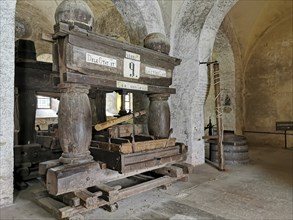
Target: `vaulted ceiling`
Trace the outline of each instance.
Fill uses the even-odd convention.
[[[292,20],[293,12],[293,1],[289,0],[239,0],[236,4],[230,11],[227,16],[230,21],[238,42],[243,60],[246,61],[249,57],[255,45],[258,41],[264,35],[272,28],[282,22],[288,19]],[[293,24],[291,20],[291,27],[287,27],[292,30]]]
[[[271,27],[286,19],[292,18],[293,10],[293,1],[287,0],[240,0],[231,10],[228,15],[228,18],[232,26],[241,51],[242,56],[244,60],[248,58],[250,52],[259,38]],[[51,45],[41,40],[41,32],[53,33],[54,17],[55,10],[62,0],[17,0],[16,19],[16,38],[24,38],[34,40],[35,42],[38,54],[51,53]],[[115,6],[111,0],[86,0],[86,1],[93,11],[95,16],[95,30],[103,34],[106,32],[120,32],[124,38],[127,38],[127,29],[124,24],[121,16],[116,9]]]

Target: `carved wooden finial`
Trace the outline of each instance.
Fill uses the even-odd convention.
[[[148,35],[147,35],[144,40],[144,47],[160,52],[168,55],[170,51],[170,45],[169,41],[164,34],[160,33],[152,33]]]
[[[55,20],[57,25],[60,22],[62,22],[76,25],[81,27],[85,27],[85,26],[91,29],[92,29],[93,24],[94,20],[94,16],[92,11],[88,5],[82,0],[63,0],[59,6],[57,8],[55,12]]]

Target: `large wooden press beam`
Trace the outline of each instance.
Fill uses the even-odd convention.
[[[59,77],[58,73],[53,73],[52,70],[52,64],[50,63],[40,62],[36,61],[33,61],[29,62],[16,62],[15,71],[15,86],[19,88],[32,90],[46,92],[57,92],[57,85],[59,82]]]
[[[108,169],[100,169],[100,165],[96,162],[89,163],[68,167],[63,165],[56,167],[48,169],[46,177],[46,187],[49,194],[54,195],[61,195],[70,192],[105,183],[125,178],[131,176],[163,167],[169,164],[175,163],[173,160],[168,163],[158,163],[155,165],[147,168],[141,169],[136,170],[128,173],[121,174],[116,171]],[[177,162],[185,159],[185,155],[178,155]]]
[[[136,83],[133,88],[127,88],[119,87],[118,83],[122,82],[123,83],[128,83],[126,79],[122,80],[123,81],[101,78],[91,75],[85,75],[71,72],[67,72],[69,73],[64,74],[64,82],[73,83],[78,83],[90,85],[94,87],[96,87],[101,90],[107,90],[111,89],[115,91],[122,90],[128,90],[136,92],[153,93],[161,93],[174,94],[176,93],[176,89],[162,86],[151,85],[141,84]]]

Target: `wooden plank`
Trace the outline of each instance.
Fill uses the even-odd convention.
[[[194,166],[193,166],[190,164],[183,162],[179,163],[176,163],[171,166],[175,166],[178,167],[182,169],[184,174],[189,174],[193,172]]]
[[[102,206],[105,205],[109,204],[110,203],[106,201],[101,199],[97,199],[96,204],[95,202],[94,206],[90,207],[87,208],[83,206],[73,207],[67,206],[63,208],[60,208],[59,211],[62,219],[75,219],[75,216],[79,216],[82,213],[90,211]]]
[[[36,190],[32,190],[31,193],[31,194],[34,199],[38,199],[42,198],[50,196],[49,195],[47,191],[48,190],[40,189],[34,189]]]
[[[179,167],[173,166],[168,166],[164,167],[153,171],[156,173],[170,176],[171,177],[182,177],[183,175],[183,169]]]
[[[42,162],[39,164],[39,173],[41,176],[46,175],[47,170],[53,167],[60,166],[61,164],[59,160],[60,159],[55,159],[57,160],[53,160]]]
[[[93,87],[97,87],[98,89],[105,90],[110,90],[119,91],[122,89],[118,87],[117,86],[117,81],[98,77],[89,75],[84,75],[77,73],[69,72],[67,72],[63,74],[64,82],[74,83],[78,83],[90,85]],[[147,91],[136,89],[138,88],[132,89],[125,89],[123,90],[131,91],[147,93],[147,94],[154,93],[163,93],[174,94],[176,93],[176,89],[167,87],[151,85],[147,85],[148,87]],[[123,81],[127,82],[127,79]],[[147,84],[143,84],[141,85],[145,85]]]
[[[121,189],[121,186],[112,187],[105,184],[100,184],[95,187],[99,188],[97,189],[103,192],[103,196],[102,194],[101,198],[107,201],[112,204],[113,203],[117,201],[119,192],[119,189]]]
[[[40,91],[35,93],[37,94],[35,95],[45,96],[53,98],[60,99],[61,95],[59,91],[53,92],[44,92]]]
[[[74,166],[66,167],[68,166],[60,166],[48,169],[46,177],[46,187],[48,191],[51,195],[59,195],[70,192],[75,191],[96,185],[99,181],[98,180],[98,176],[100,169],[100,165],[96,162],[91,162],[84,164],[78,164]]]
[[[107,150],[109,151],[120,152],[121,146],[121,144],[109,143],[98,141],[91,141],[91,146],[93,147],[97,147],[101,149]]]
[[[123,189],[119,191],[118,200],[124,199],[137,194],[142,193],[149,190],[156,188],[160,186],[169,184],[176,181],[177,180],[176,178],[172,178],[168,176],[165,176],[152,180],[130,187]]]
[[[37,91],[52,92],[58,92],[58,90],[57,85],[59,81],[59,77],[57,73],[53,73],[52,70],[52,65],[53,64],[35,61],[33,62],[16,62],[15,71],[15,86],[20,88],[27,89],[32,89]]]
[[[179,146],[175,146],[167,148],[154,150],[153,151],[136,153],[128,154],[121,154],[118,152],[112,152],[105,150],[97,148],[90,148],[91,153],[96,161],[101,161],[107,164],[107,168],[115,170],[121,173],[128,173],[136,170],[150,168],[154,167],[158,165],[170,163],[174,163],[182,161],[186,158],[186,153],[182,153]]]
[[[159,160],[163,157],[172,156],[180,154],[180,151],[179,146],[172,146],[174,147],[170,147],[162,149],[158,149],[150,151],[138,153],[128,154],[124,155],[124,164],[126,165],[133,164],[154,159]]]
[[[94,194],[86,190],[80,190],[73,193],[76,195],[79,199],[80,197],[81,203],[84,207],[89,208],[95,206],[95,202],[96,203],[98,198],[98,194]]]
[[[67,193],[62,195],[63,201],[66,204],[72,207],[76,207],[80,205],[80,198],[78,198],[72,191],[71,193]]]
[[[149,141],[137,142],[136,141],[135,146],[133,149],[132,143],[123,143],[121,146],[120,152],[126,154],[137,152],[147,151],[152,150],[159,148],[169,147],[171,146],[175,146],[176,142],[176,138],[173,138],[169,139],[165,139],[153,140]],[[166,145],[167,141],[169,143]]]
[[[111,138],[100,135],[96,135],[95,134],[94,139],[92,142],[93,145],[91,146],[98,146],[98,143],[103,142],[109,144],[107,143],[113,144],[111,143],[116,144],[118,144],[119,145],[123,143],[130,143],[130,141],[128,139],[124,138]]]
[[[128,124],[124,125],[120,125],[114,126],[110,128],[108,128],[109,136],[113,137],[111,138],[125,137],[129,136],[134,133],[136,135],[146,134],[146,130],[145,125],[141,124]]]
[[[111,151],[120,152],[124,154],[136,153],[138,152],[154,150],[160,148],[164,148],[174,146],[176,145],[176,138],[171,138],[171,139],[147,140],[149,141],[136,142],[134,148],[133,147],[132,143],[123,143],[119,144],[109,143],[97,141],[93,141],[91,142],[91,146]],[[166,145],[167,141],[169,143]]]
[[[52,42],[50,43],[54,42],[53,38],[53,34],[42,32],[41,35],[41,39],[45,41]]]
[[[63,165],[58,167],[50,168],[47,173],[46,186],[48,192],[52,195],[59,195],[86,188],[100,184],[109,182],[125,178],[130,176],[135,175],[156,169],[160,168],[166,165],[186,160],[187,156],[186,153],[175,156],[163,158],[160,160],[147,161],[136,166],[136,164],[133,166],[125,166],[125,171],[122,175],[116,171],[108,169],[100,169],[98,162],[92,162],[97,164],[96,165],[88,166],[88,164],[83,164],[72,167],[68,167]]]
[[[122,158],[120,153],[119,152],[115,152],[98,148],[95,148],[91,147],[90,150],[91,154],[94,158],[95,161],[101,161],[105,163],[106,163],[107,168],[119,171],[122,169]]]
[[[163,157],[158,160],[153,159],[155,160],[144,161],[139,163],[127,165],[126,164],[123,168],[122,173],[127,174],[132,172],[136,170],[140,170],[147,169],[154,170],[156,166],[163,166],[186,160],[187,156],[186,154],[178,154],[178,155]]]
[[[82,33],[78,31],[73,30],[67,33],[70,33],[69,38],[69,42],[73,45],[75,45],[83,48],[92,49],[96,50],[101,49],[101,46],[105,47],[108,50],[113,50],[117,53],[113,53],[113,55],[118,54],[116,55],[125,57],[124,51],[127,51],[139,54],[141,55],[141,60],[146,63],[150,63],[156,61],[158,61],[156,65],[164,67],[169,66],[173,67],[180,64],[181,60],[167,55],[162,53],[158,52],[142,47],[135,45],[124,43],[102,35],[97,34],[93,32]],[[112,53],[109,51],[104,51],[107,53]]]
[[[54,217],[58,219],[62,219],[61,213],[60,213],[59,209],[66,207],[66,205],[65,204],[58,201],[50,197],[43,197],[45,198],[36,199],[37,204],[53,215]]]
[[[124,68],[125,51],[120,49],[115,48],[111,49],[102,44],[97,45],[96,48],[87,49],[83,47],[79,47],[74,45],[68,44],[66,54],[67,52],[67,61],[66,65],[68,69],[82,73],[86,75],[94,75],[102,78],[106,78],[110,76],[115,80],[121,80],[125,79],[123,72]],[[145,59],[140,61],[139,78],[133,78],[127,77],[127,81],[148,84],[153,85],[170,86],[172,83],[172,71],[174,66],[169,63],[165,63],[165,65],[158,66],[160,62],[157,61],[155,62],[151,59],[148,60],[152,63],[145,64]],[[95,63],[87,62],[88,56],[91,59],[96,56],[98,63],[98,57],[103,59],[115,61],[114,66],[109,65],[104,65]],[[160,70],[165,72],[165,76],[158,76],[154,75],[146,74],[145,70],[147,67]]]
[[[96,131],[100,131],[115,125],[119,124],[123,122],[125,122],[133,118],[147,114],[146,113],[145,109],[144,111],[135,112],[134,114],[131,114],[120,117],[116,119],[112,119],[112,120],[101,123],[100,123],[96,125],[95,126]]]

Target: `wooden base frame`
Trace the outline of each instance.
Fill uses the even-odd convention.
[[[184,163],[177,163],[152,171],[152,173],[159,174],[161,175],[158,177],[153,177],[143,174],[134,175],[132,178],[142,179],[146,180],[141,183],[124,188],[119,185],[111,186],[107,184],[101,184],[85,189],[64,194],[60,196],[50,196],[46,190],[33,191],[33,196],[36,203],[50,213],[56,218],[61,220],[66,219],[70,220],[85,219],[82,213],[101,207],[108,211],[112,212],[118,209],[118,201],[158,187],[166,188],[174,182],[179,180],[182,181],[188,181],[188,174],[192,172],[193,167],[191,165]]]

